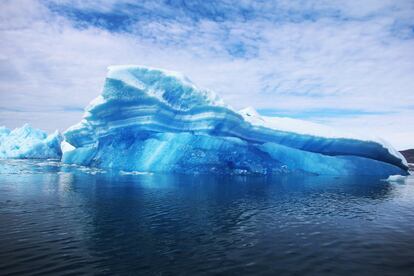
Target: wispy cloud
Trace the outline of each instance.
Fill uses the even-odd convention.
[[[356,131],[379,133],[399,147],[412,147],[414,143],[402,138],[408,132],[414,137],[413,124],[393,125],[414,116],[414,111],[406,106],[414,106],[414,1],[305,1],[134,1],[130,0],[112,1],[51,1],[19,0],[0,2],[0,123],[13,127],[27,121],[46,129],[65,128],[80,119],[81,113],[66,108],[84,106],[100,92],[107,65],[134,63],[182,71],[196,83],[217,91],[228,102],[237,109],[250,105],[263,110],[282,110],[288,114],[299,114],[303,117],[314,119],[315,110],[325,116],[324,122],[334,126],[350,127]]]

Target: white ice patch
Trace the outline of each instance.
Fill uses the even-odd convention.
[[[71,151],[76,149],[75,147],[66,141],[62,141],[61,145],[61,149],[62,153],[70,152]]]
[[[389,182],[404,183],[407,178],[407,176],[397,175],[393,175],[389,176],[386,180],[385,178],[385,181]]]
[[[122,171],[122,170],[118,173],[121,175],[151,175],[154,173],[149,172],[133,171]]]

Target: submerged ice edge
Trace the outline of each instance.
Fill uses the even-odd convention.
[[[141,177],[145,176],[164,177],[172,176],[177,177],[192,177],[197,176],[202,177],[206,175],[202,173],[182,173],[160,172],[138,171],[129,171],[109,169],[104,169],[73,164],[67,164],[55,159],[0,159],[0,175],[27,175],[50,174],[54,174],[66,176],[73,175],[86,175],[109,178],[128,177]],[[212,177],[236,177],[260,179],[262,177],[266,178],[271,177],[303,177],[315,179],[330,179],[334,181],[346,179],[353,181],[357,179],[361,179],[372,180],[380,182],[387,182],[393,184],[410,184],[414,183],[414,176],[412,171],[407,175],[392,175],[388,176],[374,175],[322,175],[310,174],[302,172],[290,172],[287,170],[278,174],[265,175],[261,174],[251,174],[243,170],[236,170],[231,173],[223,175],[209,174]]]

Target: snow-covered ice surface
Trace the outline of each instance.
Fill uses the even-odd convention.
[[[392,175],[388,176],[388,178],[382,180],[387,182],[392,183],[405,184],[414,183],[414,173],[413,171],[409,171],[409,175]]]
[[[62,140],[62,137],[60,133],[56,131],[55,133],[49,135],[45,132],[41,130],[33,128],[26,123],[23,127],[12,130],[5,127],[0,127],[0,158],[5,159],[61,159],[61,153],[60,144]]]
[[[179,73],[136,66],[111,66],[109,70],[102,94],[87,107],[82,121],[65,132],[64,137],[62,162],[71,164],[114,169],[126,172],[156,172],[261,174],[295,172],[299,172],[323,175],[407,175],[407,165],[405,159],[389,145],[377,139],[363,138],[341,133],[313,123],[285,118],[262,117],[252,107],[237,112],[227,105],[213,92],[199,88]]]
[[[405,181],[408,177],[409,176],[395,175],[391,175],[386,179],[385,180],[385,181],[392,182],[396,182],[401,183],[405,182]]]

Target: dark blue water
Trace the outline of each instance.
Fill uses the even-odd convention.
[[[291,176],[267,177],[229,177],[166,175],[126,175],[102,172],[75,167],[66,167],[54,162],[18,161],[0,161],[0,275],[66,275],[93,274],[124,275],[193,275],[197,274],[254,275],[414,275],[414,182],[411,178],[402,183],[389,183],[373,178],[342,178]]]

